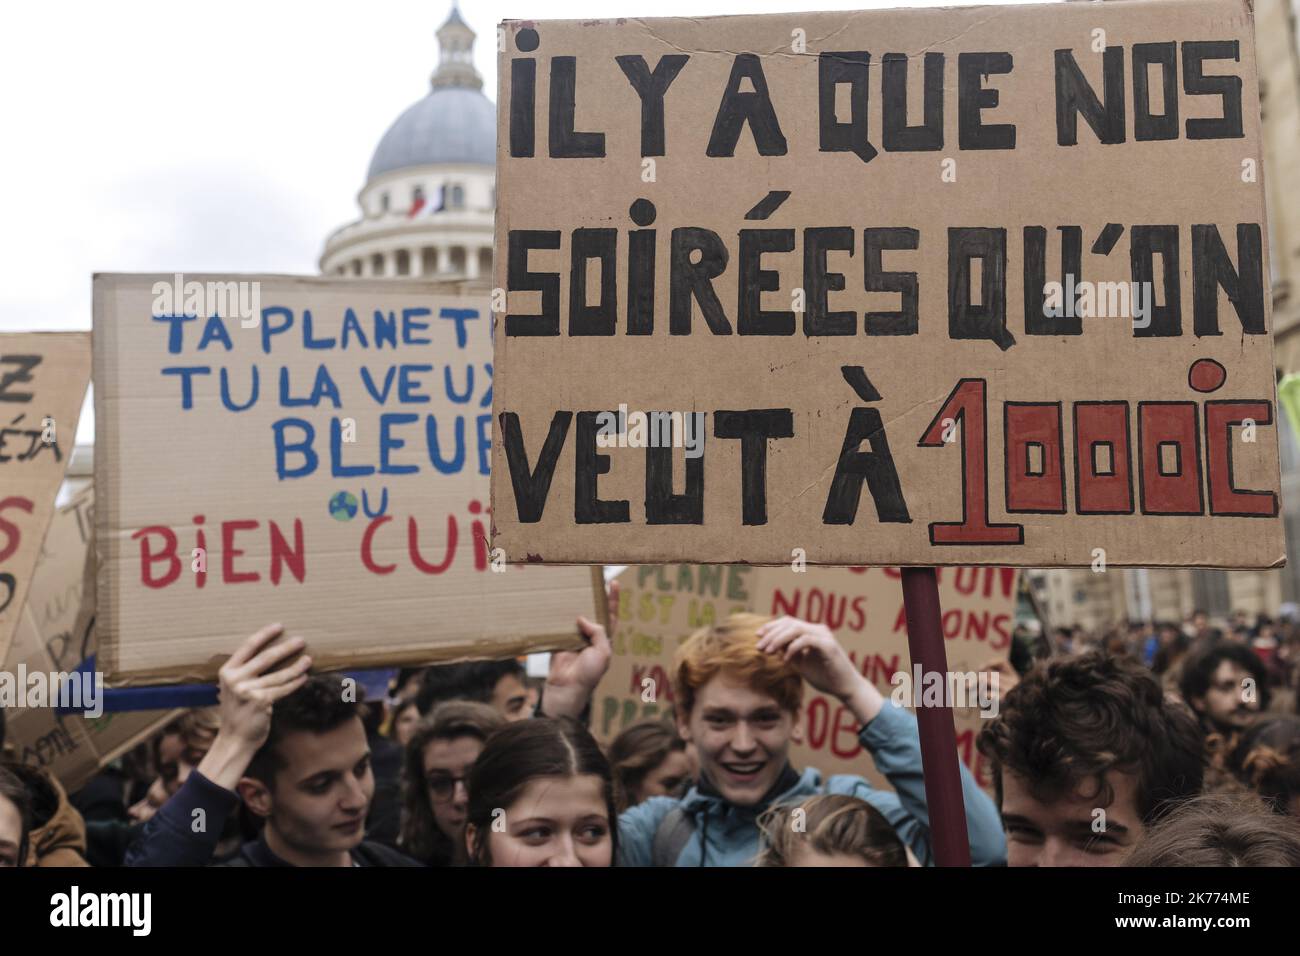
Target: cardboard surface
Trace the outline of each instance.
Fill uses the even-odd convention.
[[[104,667],[115,686],[211,681],[221,663],[250,632],[275,621],[305,638],[318,671],[506,656],[579,644],[574,619],[604,605],[590,568],[494,570],[487,540],[492,355],[486,300],[440,295],[431,283],[260,276],[184,276],[185,282],[260,282],[260,325],[244,328],[240,318],[155,319],[155,282],[171,285],[173,276],[100,276],[95,279],[96,468],[100,628]]]
[[[797,548],[815,565],[1169,566],[1268,567],[1284,564],[1265,219],[1252,13],[1242,0],[1120,2],[613,21],[507,21],[500,67],[495,285],[508,293],[495,327],[499,439],[493,450],[494,541],[514,561],[790,563]],[[635,417],[659,411],[685,415],[676,447],[657,446]],[[688,459],[686,422],[702,413],[702,455]],[[625,430],[597,416],[624,409]]]
[[[896,688],[890,681],[899,671],[912,674],[898,569],[860,568],[792,570],[771,568],[675,565],[631,567],[620,574],[620,623],[613,640],[614,654],[611,668],[597,690],[593,706],[593,732],[606,744],[628,725],[648,717],[662,717],[672,709],[671,660],[681,642],[701,627],[711,626],[739,610],[774,616],[790,615],[830,627],[858,667],[888,699]],[[948,664],[951,673],[986,671],[990,662],[1006,660],[1010,652],[1016,571],[998,568],[943,568],[937,573]],[[851,713],[836,700],[805,686],[804,704],[796,727],[802,739],[791,747],[790,758],[797,769],[814,766],[824,773],[867,776],[876,786],[888,786],[857,740],[857,725]],[[993,782],[985,762],[975,749],[975,739],[984,723],[977,705],[953,710],[959,756],[989,793]]]
[[[75,439],[78,420],[90,373],[90,336],[85,333],[0,333],[0,660],[5,660],[22,614],[35,566]]]
[[[14,643],[3,670],[18,675],[21,666],[27,674],[70,673],[96,651],[94,575],[87,576],[87,562],[93,558],[93,492],[87,489],[74,496],[51,520]],[[142,711],[104,714],[93,719],[77,714],[60,714],[52,707],[17,707],[6,711],[6,743],[17,760],[49,770],[72,793],[118,755],[151,735],[182,712],[178,711]]]

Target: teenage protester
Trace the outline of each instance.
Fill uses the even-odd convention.
[[[468,814],[465,836],[467,856],[474,866],[606,867],[613,865],[618,847],[618,830],[610,766],[591,734],[575,720],[542,718],[511,724],[490,737],[470,772]]]
[[[150,821],[128,851],[126,865],[204,865],[210,863],[224,822],[241,801],[252,815],[266,821],[260,838],[244,845],[229,865],[368,866],[418,865],[408,857],[380,844],[364,842],[366,813],[375,790],[368,745],[359,705],[345,701],[341,681],[335,678],[307,677],[311,662],[301,636],[273,643],[284,634],[281,625],[271,625],[248,638],[219,670],[221,729],[208,753],[183,786]],[[545,690],[547,713],[562,717],[580,714],[609,663],[610,647],[603,628],[579,616],[578,626],[589,642],[585,649],[554,654]]]
[[[759,819],[763,834],[763,848],[755,865],[763,867],[909,867],[908,853],[894,829],[880,812],[863,800],[842,794],[824,794],[807,799],[797,807],[780,806],[769,809]]]
[[[0,764],[25,785],[30,799],[31,825],[28,837],[28,852],[24,866],[57,867],[86,867],[86,830],[83,818],[70,802],[62,785],[54,776],[44,769],[15,762]]]
[[[1245,728],[1269,705],[1269,688],[1264,664],[1248,647],[1228,641],[1206,641],[1195,645],[1185,661],[1179,685],[1183,698],[1196,714],[1205,732],[1232,736]]]
[[[771,806],[796,803],[828,791],[858,797],[873,805],[923,864],[933,864],[917,722],[911,714],[886,700],[855,666],[828,628],[787,617],[774,620],[751,614],[734,614],[721,624],[695,632],[676,652],[672,676],[677,727],[682,738],[697,745],[700,779],[683,798],[655,797],[625,812],[620,819],[621,864],[643,866],[749,866],[760,850],[759,816]],[[787,757],[801,706],[805,682],[842,703],[860,725],[859,739],[895,792],[878,790],[860,776],[835,776],[825,781],[817,769],[796,770]],[[973,863],[977,865],[1001,864],[1005,859],[1005,844],[994,805],[962,766],[963,795]]]
[[[367,739],[358,704],[349,699],[339,678],[308,677],[311,659],[302,652],[306,644],[300,636],[272,644],[284,631],[280,625],[270,625],[248,638],[219,670],[221,726],[212,747],[178,792],[148,822],[127,853],[127,865],[202,865],[210,863],[226,819],[242,803],[264,823],[261,837],[244,845],[228,866],[393,866],[417,864],[392,849],[364,841],[366,814],[375,788]]]
[[[1136,867],[1300,867],[1300,824],[1278,816],[1253,795],[1207,794],[1184,801],[1148,832],[1129,858],[1128,865]]]
[[[451,701],[439,705],[431,716],[418,725],[406,744],[402,787],[403,805],[399,850],[430,866],[462,865],[466,863],[464,834],[468,801],[467,785],[470,771],[491,734],[507,724],[505,719],[489,705],[468,701]]]
[[[167,725],[151,742],[151,748],[156,777],[143,798],[127,810],[130,820],[142,822],[150,818],[182,785],[210,748],[219,728],[219,713],[215,707],[192,709]]]
[[[144,823],[177,792],[210,748],[219,728],[219,713],[216,707],[190,709],[168,724],[143,747],[149,754],[147,765],[152,779],[141,798],[128,809],[122,806],[122,785],[113,793],[115,777],[103,776],[69,798],[85,818],[87,862],[94,867],[118,867],[123,865],[127,849],[143,829]],[[217,851],[228,855],[237,850],[242,841],[237,818],[232,817],[228,822]]]
[[[0,765],[0,868],[14,868],[25,865],[27,859],[31,818],[31,801],[26,787],[22,781],[10,771]]]
[[[50,772],[5,757],[5,728],[3,708],[0,708],[0,816],[8,816],[8,826],[0,822],[0,843],[4,842],[6,830],[10,839],[16,834],[21,838],[11,850],[0,846],[0,857],[13,856],[18,860],[14,865],[51,867],[56,866],[86,867],[86,832],[83,817],[70,802],[62,784]],[[13,828],[15,807],[23,824],[20,832]],[[17,795],[16,788],[22,788],[22,795]]]
[[[610,743],[608,754],[614,776],[616,803],[620,813],[654,796],[680,796],[691,782],[691,764],[686,752],[686,743],[671,724],[662,720],[646,720],[628,726]]]
[[[1096,653],[1042,663],[1005,696],[998,715],[979,733],[977,749],[991,760],[998,803],[1006,833],[1010,866],[1098,866],[1123,864],[1146,830],[1179,802],[1200,793],[1204,776],[1202,742],[1193,717],[1180,702],[1165,696],[1157,682],[1142,666],[1128,657],[1107,657]]]

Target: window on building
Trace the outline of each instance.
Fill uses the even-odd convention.
[[[449,187],[449,196],[448,207],[454,209],[459,209],[464,207],[464,192],[463,187],[457,184]]]
[[[396,252],[396,275],[409,275],[411,263],[409,253],[403,249]]]
[[[381,213],[387,213],[390,208],[390,196],[388,192],[383,192],[380,196],[380,209]]]
[[[384,261],[382,253],[374,253],[371,259],[371,271],[372,275],[381,276],[384,274]]]

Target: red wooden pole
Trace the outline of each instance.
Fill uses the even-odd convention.
[[[971,866],[971,858],[952,711],[946,702],[942,707],[916,707],[926,796],[930,820],[931,839],[937,866]],[[941,614],[935,568],[901,568],[910,655],[913,668],[919,665],[923,674],[936,673],[943,675],[944,687],[948,686],[946,652],[941,624]]]

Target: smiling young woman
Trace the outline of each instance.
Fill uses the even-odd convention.
[[[472,866],[574,866],[607,867],[613,865],[617,848],[617,818],[610,766],[593,737],[584,727],[568,719],[539,718],[510,725],[492,735],[471,770],[465,841]]]

